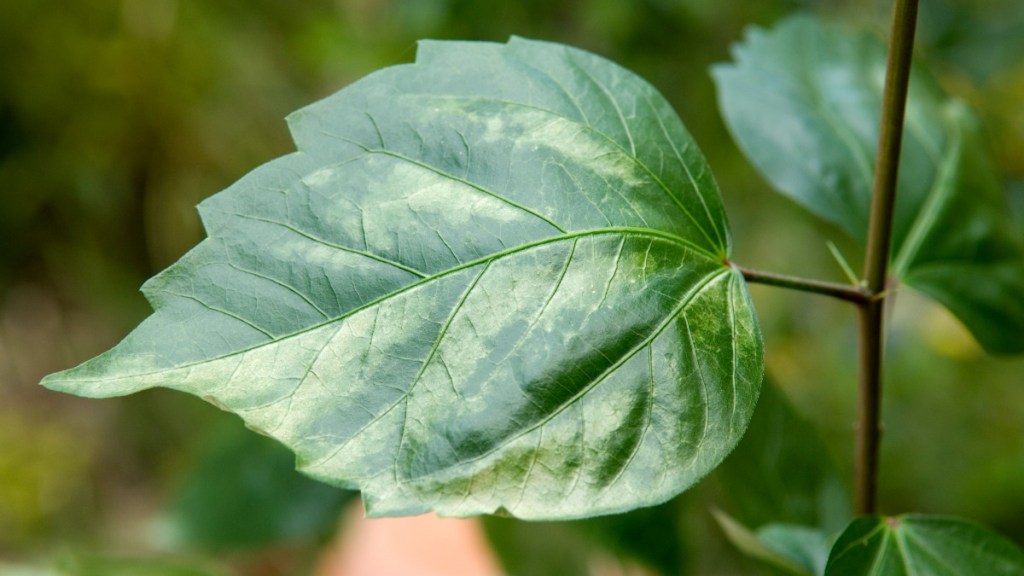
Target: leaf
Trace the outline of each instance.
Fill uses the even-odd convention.
[[[811,574],[820,575],[824,573],[834,534],[830,537],[823,530],[811,527],[786,524],[770,524],[759,528],[756,532],[758,539],[768,547],[798,565]]]
[[[722,485],[722,491],[734,509],[734,515],[748,526],[761,526],[770,522],[819,526],[836,533],[845,526],[852,514],[847,485],[832,456],[815,427],[795,412],[771,378],[766,378],[756,409],[746,434],[731,455],[715,472],[715,477]]]
[[[504,572],[510,576],[587,576],[590,572],[588,565],[591,550],[584,538],[571,527],[577,522],[525,522],[517,519],[486,515],[481,521],[492,549],[500,561]]]
[[[206,449],[174,500],[170,516],[180,539],[186,543],[212,550],[233,550],[264,547],[283,541],[311,540],[324,537],[332,533],[338,524],[342,508],[354,498],[354,493],[337,489],[315,481],[296,472],[292,454],[277,442],[244,429],[232,418],[231,426],[223,426],[209,441]]]
[[[116,396],[160,385],[190,392],[241,415],[248,423],[296,451],[301,471],[342,487],[361,489],[371,515],[505,513],[525,518],[571,518],[618,512],[665,501],[699,480],[731,451],[749,421],[762,376],[762,342],[742,276],[727,264],[730,244],[724,210],[706,163],[675,113],[652,87],[628,71],[595,56],[555,44],[513,39],[508,44],[423,42],[416,63],[382,70],[288,119],[300,152],[272,161],[199,206],[209,238],[142,288],[157,311],[114,349],[76,368],[44,379],[50,388],[87,396]]]
[[[692,497],[687,494],[659,505],[620,514],[567,523],[572,528],[579,531],[600,547],[617,557],[633,559],[653,573],[669,575],[684,574],[695,557],[691,539],[687,537],[691,531],[687,509]]]
[[[795,561],[787,555],[780,552],[765,542],[754,532],[724,512],[717,510],[712,510],[712,514],[730,542],[747,556],[764,563],[776,571],[785,574],[801,576],[809,576],[813,573],[805,566]]]
[[[526,521],[487,515],[482,521],[490,543],[508,575],[548,576],[568,576],[602,571],[594,565],[623,565],[620,572],[633,573],[624,566],[631,564],[641,567],[640,573],[673,575],[685,573],[687,567],[693,560],[693,552],[688,539],[687,494],[664,503],[624,513],[580,520],[553,522]]]
[[[774,188],[863,242],[866,236],[885,67],[885,47],[876,37],[822,24],[804,15],[784,20],[771,31],[750,29],[745,42],[734,47],[736,63],[717,66],[713,72],[719,91],[719,104],[727,123],[742,150]],[[974,116],[962,102],[950,98],[916,65],[911,75],[893,227],[892,274],[901,281],[930,295],[958,316],[987,350],[996,353],[1024,353],[1024,240],[1024,235],[1011,221],[1004,191],[997,179]]]
[[[826,576],[857,576],[861,575],[884,576],[920,576],[937,574],[953,576],[970,576],[983,574],[987,576],[1018,575],[1024,573],[1024,551],[1005,538],[980,526],[961,519],[915,515],[905,515],[896,517],[869,516],[855,519],[839,538],[833,547],[826,570]]]

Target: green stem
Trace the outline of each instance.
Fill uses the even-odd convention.
[[[875,513],[877,509],[878,453],[881,431],[880,410],[881,406],[884,301],[892,236],[892,225],[905,111],[918,4],[918,0],[895,0],[886,74],[867,243],[863,275],[870,298],[858,304],[859,345],[858,412],[855,475],[855,512],[862,515]]]
[[[830,296],[858,304],[865,303],[871,298],[871,294],[865,289],[854,285],[834,283],[791,276],[747,268],[731,263],[732,267],[740,271],[748,282],[770,285]]]

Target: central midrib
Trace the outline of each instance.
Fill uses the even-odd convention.
[[[540,239],[472,260],[420,279],[329,319],[254,345],[224,354],[155,370],[124,375],[73,380],[80,383],[102,382],[112,382],[154,375],[174,370],[186,369],[212,362],[223,360],[309,333],[321,328],[340,322],[362,311],[434,281],[470,268],[532,249],[563,241],[596,236],[621,234],[627,236],[644,237],[672,244],[705,257],[710,261],[718,263],[719,259],[699,245],[672,234],[654,229],[627,227],[611,227],[574,232]]]

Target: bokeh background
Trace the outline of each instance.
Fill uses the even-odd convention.
[[[638,72],[664,92],[703,148],[722,189],[733,228],[736,261],[748,266],[840,281],[842,277],[825,244],[832,239],[858,267],[859,253],[841,234],[770,191],[736,150],[718,114],[708,66],[725,59],[747,25],[765,25],[800,9],[885,32],[890,2],[762,0],[756,2],[689,0],[216,0],[0,0],[0,574],[310,574],[322,549],[339,529],[353,496],[295,475],[289,454],[202,401],[166,390],[91,402],[50,392],[36,385],[43,375],[75,364],[115,344],[150,311],[137,287],[204,237],[193,206],[262,163],[292,150],[283,116],[379,68],[412,60],[417,38],[503,40],[518,35],[568,43],[602,54]],[[989,358],[951,316],[911,293],[899,293],[890,329],[881,492],[883,511],[955,514],[977,519],[1024,544],[1024,359]],[[707,510],[735,506],[728,483],[714,478],[658,510],[579,524],[533,524],[489,520],[486,530],[508,572],[519,574],[581,574],[622,557],[652,573],[721,574],[753,570],[724,541]],[[1024,15],[1018,0],[932,0],[923,3],[918,52],[948,91],[971,102],[983,115],[1014,213],[1024,226]],[[817,430],[845,477],[852,467],[855,349],[852,308],[823,298],[757,286],[752,288],[766,337],[768,370],[787,402]]]

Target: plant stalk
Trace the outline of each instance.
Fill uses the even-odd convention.
[[[905,111],[918,6],[918,0],[895,0],[887,64],[866,251],[863,275],[870,298],[858,304],[859,364],[858,391],[858,414],[855,473],[855,512],[859,515],[874,514],[877,508],[878,457],[881,428],[880,411],[881,405],[884,305],[892,232],[892,227]]]

